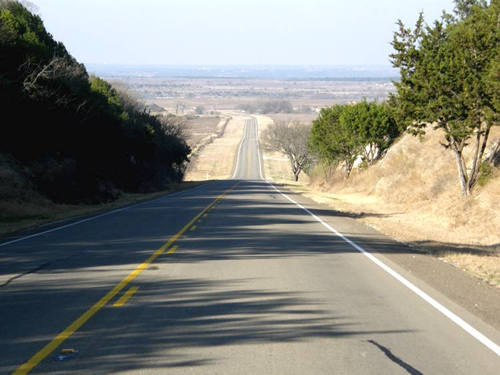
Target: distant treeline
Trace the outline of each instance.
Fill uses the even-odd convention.
[[[45,29],[42,20],[16,1],[0,0],[0,117],[0,153],[15,161],[14,165],[22,165],[22,174],[44,195],[57,202],[98,202],[114,199],[119,191],[142,192],[160,189],[169,183],[181,181],[190,150],[174,120],[152,116],[136,101],[98,77],[89,76],[84,66],[76,61],[67,51],[63,44],[55,41]]]
[[[291,102],[284,100],[272,100],[270,101],[264,101],[248,103],[240,104],[238,108],[247,112],[250,113],[271,114],[276,113],[292,113],[296,112],[301,113],[309,113],[313,111],[308,105],[302,105],[299,109],[295,110]]]

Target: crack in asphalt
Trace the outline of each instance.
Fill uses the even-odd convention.
[[[13,281],[29,274],[35,273],[40,270],[49,266],[52,262],[49,261],[42,264],[34,268],[24,272],[11,277],[4,282],[5,283],[0,284],[0,288],[8,285]]]
[[[416,369],[412,366],[393,354],[390,349],[380,344],[373,340],[367,340],[368,343],[370,343],[375,346],[379,349],[392,361],[407,371],[409,374],[414,375],[424,375],[423,373]]]

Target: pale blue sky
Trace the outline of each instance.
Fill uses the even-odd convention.
[[[69,51],[79,60],[85,63],[134,64],[159,64],[180,65],[184,64],[219,65],[248,64],[325,65],[389,65],[390,44],[398,17],[406,23],[414,24],[419,11],[424,11],[427,21],[431,22],[440,16],[443,9],[453,10],[453,0],[230,0],[31,0],[38,8],[47,28],[57,40],[63,41]]]

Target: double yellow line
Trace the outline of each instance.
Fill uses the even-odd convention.
[[[155,260],[161,255],[183,235],[187,230],[220,201],[231,191],[238,185],[238,182],[221,194],[192,219],[179,231],[168,240],[162,247],[157,250],[146,260],[127,276],[90,308],[74,321],[39,351],[35,354],[26,362],[17,368],[11,375],[22,375],[27,374],[36,366],[56,349],[67,339],[80,328],[121,291],[145,269]],[[167,253],[173,253],[178,246],[174,246]]]

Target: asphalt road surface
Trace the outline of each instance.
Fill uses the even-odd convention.
[[[72,222],[0,244],[0,374],[7,374],[326,374],[418,374],[500,374],[499,332],[390,261],[389,253],[407,251],[403,246],[352,220],[324,209],[290,193],[282,194],[263,179],[255,120],[248,120],[232,180],[208,182],[195,188],[79,222]]]
[[[258,124],[256,118],[251,118],[246,120],[244,132],[242,139],[237,152],[233,176],[232,179],[245,180],[263,180],[263,163],[259,149],[258,134]]]

